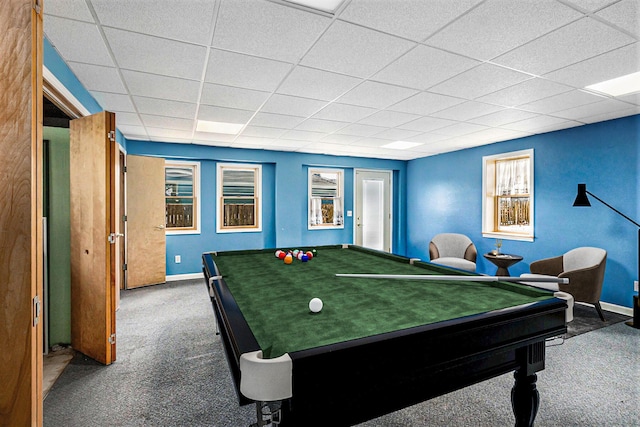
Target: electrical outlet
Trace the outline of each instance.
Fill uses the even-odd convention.
[[[635,280],[637,281],[634,281],[634,290],[635,292],[639,292],[639,281]]]
[[[174,257],[175,263],[181,263],[181,256],[179,255],[175,255],[175,259]]]

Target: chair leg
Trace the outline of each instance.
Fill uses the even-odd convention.
[[[595,302],[594,305],[599,315],[599,316],[603,322],[606,322],[601,306],[599,301],[597,302]]]

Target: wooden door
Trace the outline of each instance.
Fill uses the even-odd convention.
[[[43,38],[41,2],[32,0],[2,0],[0,8],[0,54],[2,65],[0,69],[0,304],[0,341],[2,348],[0,359],[0,426],[42,425],[42,321],[38,312],[42,295],[43,262],[42,223],[42,49]]]
[[[117,253],[115,244],[111,244],[110,234],[116,230],[115,199],[118,190],[115,185],[117,148],[114,138],[115,132],[115,114],[108,112],[103,112],[94,115],[72,120],[70,127],[71,268],[71,325],[72,347],[99,362],[107,365],[113,362],[116,356],[115,333],[115,293],[116,278],[115,269]]]
[[[131,155],[127,155],[127,254],[127,289],[153,284],[164,283],[166,279],[165,198],[164,193],[165,171],[165,159]]]

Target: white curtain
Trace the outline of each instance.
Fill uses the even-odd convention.
[[[496,162],[496,187],[497,195],[529,194],[530,159],[526,158],[518,159]]]
[[[343,215],[342,202],[341,198],[335,198],[333,199],[334,205],[334,216],[333,221],[334,225],[342,225],[343,223]]]
[[[309,224],[312,226],[322,224],[322,215],[321,198],[311,198],[310,202],[309,217]]]

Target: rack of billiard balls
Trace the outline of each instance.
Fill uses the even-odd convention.
[[[311,251],[305,251],[297,249],[291,250],[286,251],[280,250],[276,250],[275,253],[276,258],[283,260],[285,264],[292,264],[293,260],[296,259],[300,260],[302,262],[307,262],[313,258],[316,255],[315,250]]]

